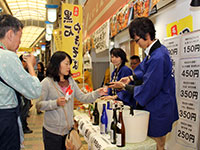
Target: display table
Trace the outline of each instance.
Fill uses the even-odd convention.
[[[78,127],[80,134],[82,134],[83,135],[85,140],[88,144],[88,149],[90,149],[97,150],[95,149],[102,150],[111,150],[115,149],[126,150],[156,150],[156,143],[152,138],[148,137],[147,137],[145,141],[137,143],[130,143],[132,144],[126,143],[126,146],[121,148],[117,147],[114,145],[110,143],[109,138],[110,138],[109,135],[104,135],[100,134],[100,130],[99,126],[95,126],[91,123],[88,115],[84,113],[80,113],[79,111],[75,110],[74,111],[74,115],[75,115],[74,119],[78,122]]]

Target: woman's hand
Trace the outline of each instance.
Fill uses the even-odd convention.
[[[60,106],[64,106],[66,102],[66,101],[65,97],[59,97],[57,100],[57,105]]]
[[[108,91],[106,90],[104,89],[106,88],[101,88],[97,89],[97,90],[100,96],[101,95],[102,96],[103,95],[107,95]]]

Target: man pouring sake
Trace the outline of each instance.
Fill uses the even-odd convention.
[[[167,133],[171,132],[173,123],[179,118],[178,113],[176,97],[175,88],[175,81],[174,76],[172,70],[172,63],[169,55],[168,50],[165,46],[161,44],[159,40],[155,38],[155,33],[156,31],[154,25],[151,20],[145,17],[140,17],[142,18],[137,18],[132,21],[129,27],[129,32],[130,36],[141,48],[145,50],[146,56],[139,66],[134,70],[133,75],[123,78],[117,82],[112,82],[112,85],[109,86],[109,88],[117,88],[122,90],[126,90],[132,93],[133,97],[142,108],[142,109],[150,112],[150,115],[148,131],[148,136],[152,137],[156,141],[157,145],[157,150],[164,150],[165,142]],[[131,81],[141,84],[127,85]],[[143,81],[139,83],[138,81]]]

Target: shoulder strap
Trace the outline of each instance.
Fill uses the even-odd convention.
[[[6,85],[14,90],[16,94],[18,101],[18,105],[20,105],[21,101],[21,94],[12,87],[9,85],[0,77],[0,81],[4,83]]]
[[[17,97],[18,103],[17,109],[17,113],[19,113],[19,107],[21,103],[21,94],[12,87],[9,85],[0,77],[0,81],[6,85],[14,90]]]
[[[62,108],[64,112],[65,116],[65,118],[67,123],[67,127],[69,131],[70,129],[67,118],[67,113],[64,108],[63,106]],[[50,78],[51,82],[55,88],[57,92],[59,97],[61,97],[61,96],[54,82],[53,82]]]

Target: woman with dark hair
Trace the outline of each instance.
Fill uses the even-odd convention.
[[[132,70],[125,65],[126,62],[128,62],[126,55],[126,53],[120,48],[114,48],[110,50],[111,62],[115,67],[115,68],[111,75],[111,82],[115,82],[120,80],[121,78],[126,77],[132,75]],[[104,97],[104,99],[113,99],[123,101],[124,104],[127,105],[132,106],[130,107],[135,107],[135,102],[132,97],[132,96],[129,92],[121,90],[121,91],[115,89],[109,88],[108,90],[108,94],[109,96]]]
[[[38,70],[37,75],[37,76],[40,81],[40,82],[44,79],[45,75],[44,70],[44,66],[42,62],[38,62],[37,67],[37,72]]]
[[[73,119],[74,97],[83,102],[88,103],[95,101],[99,96],[107,94],[103,90],[103,88],[100,88],[90,93],[85,94],[80,90],[78,86],[74,80],[71,76],[70,66],[72,62],[71,57],[66,53],[62,51],[56,51],[52,56],[49,64],[47,68],[47,74],[46,72],[47,77],[41,82],[42,86],[42,94],[40,100],[36,103],[38,109],[45,111],[44,117],[43,130],[43,139],[45,150],[66,150],[65,143],[66,137],[73,125],[74,124]]]

